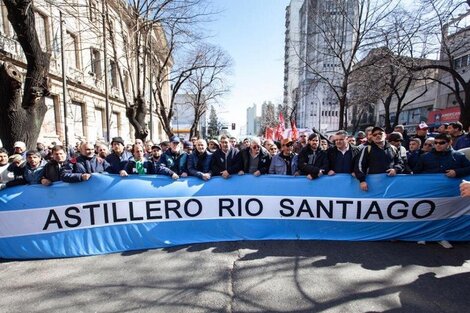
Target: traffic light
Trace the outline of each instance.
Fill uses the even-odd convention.
[[[236,124],[234,123],[231,124],[231,129],[234,130],[235,130],[236,126]]]

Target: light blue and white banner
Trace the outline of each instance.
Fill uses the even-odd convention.
[[[448,178],[443,175],[421,175],[389,177],[385,175],[368,175],[369,192],[360,191],[358,182],[349,175],[324,176],[312,181],[302,177],[291,177],[272,175],[256,177],[249,175],[232,177],[227,180],[217,177],[205,182],[196,178],[180,179],[176,181],[161,176],[133,176],[122,178],[118,176],[94,174],[89,181],[75,184],[56,183],[49,187],[39,185],[14,187],[0,191],[0,258],[47,258],[80,256],[140,249],[157,248],[192,243],[243,240],[285,239],[380,240],[470,240],[470,198],[460,198],[458,186],[461,180]]]

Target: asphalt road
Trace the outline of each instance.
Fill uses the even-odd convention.
[[[29,261],[14,261],[0,260],[0,312],[172,312],[394,312],[468,312],[470,305],[470,243],[457,243],[453,249],[445,249],[432,242],[424,246],[405,242],[344,242],[322,241],[263,241],[189,245],[174,248],[131,252],[78,258]]]

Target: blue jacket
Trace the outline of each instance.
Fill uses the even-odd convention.
[[[269,169],[269,174],[272,174],[287,175],[287,165],[285,159],[281,157],[281,152],[272,157],[271,162]],[[292,157],[290,164],[291,162],[291,175],[294,175],[298,170],[298,155],[293,153]]]
[[[106,171],[112,174],[117,174],[127,166],[127,161],[131,159],[133,157],[132,155],[129,151],[125,150],[124,150],[120,157],[115,153],[113,152],[106,157],[107,164],[108,162],[110,166],[110,168]]]
[[[68,183],[78,182],[82,182],[82,174],[87,173],[89,174],[94,173],[101,173],[106,171],[110,168],[110,164],[105,160],[99,157],[95,156],[88,158],[82,155],[74,159],[69,160],[60,170],[61,178],[64,182],[70,182]]]
[[[470,175],[470,162],[465,156],[462,152],[455,151],[451,148],[446,151],[439,152],[434,149],[429,152],[422,155],[420,157],[417,164],[414,169],[414,173],[444,173],[449,169],[455,170],[457,177],[461,177],[465,176]]]
[[[197,178],[202,178],[202,175],[206,173],[213,174],[211,173],[210,164],[211,166],[212,153],[211,153],[206,150],[202,155],[196,150],[195,150],[189,155],[188,162],[188,169],[189,175],[199,177]]]
[[[168,168],[172,171],[179,175],[183,173],[188,173],[187,164],[188,160],[188,156],[186,152],[181,151],[177,154],[172,153],[170,148],[161,156],[162,160],[161,162]]]
[[[463,149],[469,147],[470,147],[470,133],[460,137],[455,144],[455,145],[454,149],[457,150]]]
[[[10,164],[8,170],[14,173],[14,179],[6,183],[8,187],[20,185],[31,184],[40,184],[43,176],[44,171],[44,167],[47,163],[42,159],[41,162],[37,168],[33,169],[30,166],[26,161],[20,167]]]

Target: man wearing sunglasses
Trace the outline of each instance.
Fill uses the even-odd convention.
[[[360,188],[364,191],[368,191],[368,185],[366,181],[366,176],[369,174],[377,174],[386,173],[390,176],[394,176],[397,174],[402,173],[403,169],[403,163],[401,158],[400,158],[398,149],[386,141],[386,135],[383,128],[376,126],[371,130],[371,142],[361,150],[361,152],[355,166],[355,173],[356,177],[360,182]]]
[[[271,161],[271,156],[267,150],[261,146],[261,143],[259,139],[255,137],[250,141],[250,146],[246,148],[239,153],[239,163],[238,163],[241,168],[238,173],[240,175],[247,173],[252,174],[255,176],[259,176],[262,174],[267,174],[268,172]]]
[[[413,171],[415,174],[424,173],[444,173],[446,176],[451,178],[456,177],[462,177],[470,175],[470,162],[463,153],[452,149],[451,142],[452,137],[448,134],[439,134],[435,137],[434,144],[434,148],[428,153],[421,155]]]
[[[269,170],[269,174],[290,175],[294,175],[296,176],[300,174],[297,171],[297,155],[293,152],[293,148],[294,142],[289,138],[281,140],[281,152],[273,156]]]

